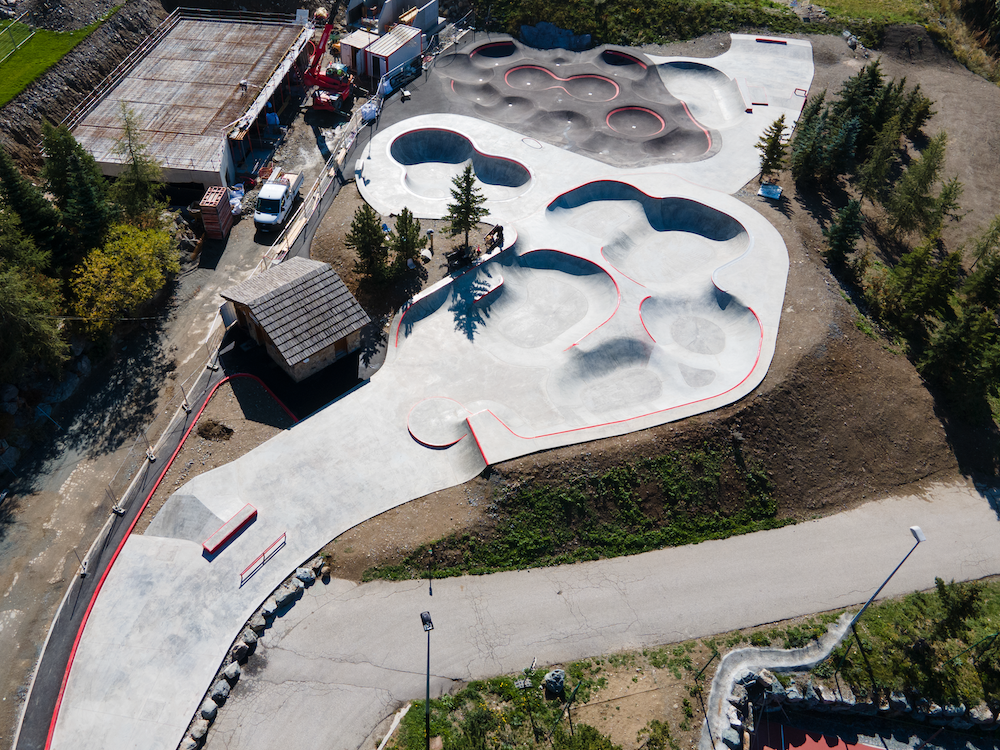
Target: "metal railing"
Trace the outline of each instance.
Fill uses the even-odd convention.
[[[248,581],[279,551],[287,544],[287,532],[284,532],[273,542],[245,568],[242,570],[240,578],[240,588]]]
[[[171,424],[178,416],[191,414],[194,404],[199,403],[207,393],[206,389],[194,392],[204,367],[197,367],[184,381],[167,383],[166,393],[151,422],[138,430],[134,436],[124,459],[104,490],[112,511],[121,515],[132,500],[128,495],[128,490],[134,480],[142,473],[157,469],[163,457],[156,451],[161,439],[170,432]],[[208,354],[210,366],[216,358],[221,337],[216,331],[205,344]],[[220,327],[222,336],[226,329]],[[180,423],[187,421],[181,418]]]
[[[0,60],[0,66],[22,46],[35,35],[36,31],[35,27],[29,27],[22,21],[28,14],[25,12],[15,19],[12,19],[0,33],[0,40],[9,39],[12,47]],[[18,23],[30,29],[30,33],[19,41],[15,38],[13,30]],[[4,48],[0,46],[0,51]]]
[[[182,20],[206,20],[235,23],[240,22],[294,24],[295,19],[294,15],[271,13],[253,13],[242,11],[220,11],[189,8],[178,8],[167,16],[153,32],[119,63],[117,67],[75,107],[60,121],[71,130],[90,113],[105,96],[126,77],[159,42]]]

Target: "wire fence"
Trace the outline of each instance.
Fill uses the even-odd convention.
[[[23,45],[35,35],[36,31],[33,27],[27,25],[23,19],[27,16],[26,12],[8,22],[0,32],[0,66]]]
[[[211,378],[205,378],[203,383],[199,381],[206,368],[199,366],[182,381],[168,381],[152,421],[136,432],[124,460],[104,490],[113,512],[124,511],[133,499],[128,496],[128,491],[134,480],[147,472],[155,472],[168,456],[161,456],[159,448],[178,428],[186,429],[196,412],[197,407],[207,394]],[[225,333],[225,328],[220,326],[205,344],[208,367],[214,367],[219,345]]]

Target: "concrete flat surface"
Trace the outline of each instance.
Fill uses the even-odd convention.
[[[520,671],[536,657],[540,666],[694,638],[865,602],[914,544],[907,527],[920,524],[928,536],[881,594],[889,597],[934,586],[934,578],[964,580],[1000,573],[1000,524],[988,501],[970,485],[959,483],[929,487],[924,495],[884,499],[838,515],[785,528],[630,557],[520,572],[435,580],[429,597],[427,581],[316,584],[263,635],[260,652],[240,681],[209,734],[208,750],[264,750],[280,744],[348,750],[360,747],[377,724],[407,700],[422,699],[425,687],[426,642],[418,613],[430,610],[435,627],[431,635],[431,694],[438,697],[457,682]]]
[[[286,55],[302,48],[311,33],[292,22],[242,22],[227,20],[182,18],[148,49],[135,65],[74,128],[74,138],[102,164],[121,164],[124,157],[115,153],[116,141],[122,137],[120,102],[131,107],[139,121],[151,156],[165,169],[219,172],[224,131],[250,108],[256,94],[241,91],[240,80],[248,80],[250,92],[259,92]]]
[[[382,214],[408,204],[417,216],[443,216],[452,174],[470,160],[487,194],[491,216],[505,225],[506,247],[446,286],[431,290],[394,320],[386,363],[371,381],[240,459],[188,482],[168,501],[146,535],[129,539],[93,610],[72,668],[52,748],[176,747],[225,653],[251,614],[293,569],[341,532],[396,505],[472,478],[488,464],[550,447],[626,433],[731,403],[760,384],[773,354],[789,260],[780,236],[759,214],[725,193],[758,157],[727,151],[725,131],[720,151],[698,163],[620,170],[511,130],[466,117],[423,116],[385,128],[359,154],[358,185]],[[203,555],[203,539],[249,502],[258,518],[215,555]],[[241,571],[284,533],[286,544],[243,586]],[[537,70],[514,82],[527,86],[551,74]],[[595,82],[566,82],[578,95]],[[775,46],[754,41],[754,55]],[[699,176],[698,185],[677,175]],[[601,650],[585,638],[583,648]]]

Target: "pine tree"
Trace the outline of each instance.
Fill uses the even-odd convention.
[[[787,146],[784,142],[785,117],[783,114],[768,127],[758,141],[755,147],[761,152],[760,180],[761,182],[784,169],[785,163]]]
[[[824,106],[825,100],[825,90],[808,100],[797,123],[791,145],[791,152],[790,163],[792,175],[796,182],[812,178],[815,172],[815,150],[818,144],[821,129],[825,126]]]
[[[95,159],[75,139],[66,126],[55,127],[46,121],[43,125],[43,147],[45,159],[41,174],[46,183],[47,190],[54,196],[56,204],[60,209],[65,209],[72,196],[83,186],[90,191],[94,191],[102,200],[106,199],[107,183]]]
[[[123,159],[122,169],[111,188],[109,196],[121,209],[127,221],[141,228],[155,227],[158,223],[158,215],[165,205],[160,201],[163,191],[162,172],[160,166],[148,153],[148,146],[142,133],[140,123],[134,110],[123,101],[120,104],[120,119],[122,134],[112,151]]]
[[[954,176],[944,184],[938,196],[933,200],[930,211],[920,227],[926,236],[940,232],[946,217],[958,222],[963,218],[963,214],[959,213],[960,207],[959,200],[964,190],[963,184]]]
[[[966,281],[963,291],[967,302],[995,310],[1000,310],[1000,251],[994,250],[983,256],[981,264],[971,273]]]
[[[838,212],[834,221],[824,231],[828,244],[828,256],[833,264],[842,265],[853,250],[857,241],[862,235],[863,220],[860,208],[860,202],[856,200],[850,200],[846,206]]]
[[[985,231],[978,236],[974,242],[971,254],[974,258],[971,271],[963,289],[966,303],[986,307],[995,310],[1000,309],[1000,215],[996,215]]]
[[[17,215],[0,203],[0,264],[5,264],[9,267],[41,272],[48,268],[50,260],[50,254],[46,251],[40,250],[31,237],[23,230],[20,220]]]
[[[858,188],[862,196],[873,203],[877,201],[881,202],[888,191],[890,171],[898,158],[901,133],[900,117],[896,115],[886,122],[879,132],[868,158],[863,164],[858,172]]]
[[[938,237],[933,235],[916,248],[902,256],[893,273],[899,288],[904,322],[912,323],[918,319],[943,314],[956,287],[961,264],[961,252],[950,253],[936,263],[934,257],[934,251],[938,243]]]
[[[5,150],[0,149],[0,193],[6,202],[7,207],[19,216],[22,227],[34,240],[39,249],[50,252],[56,263],[62,265],[65,235],[61,228],[61,218],[59,210],[43,196],[42,191],[22,176]]]
[[[450,223],[448,228],[452,235],[465,232],[464,247],[469,248],[469,233],[488,212],[484,205],[486,198],[476,185],[476,177],[471,163],[468,163],[462,173],[453,178],[453,187],[451,191],[453,202],[448,205],[448,213],[446,217]]]
[[[831,131],[821,149],[819,162],[816,175],[822,179],[831,179],[847,171],[849,165],[854,157],[856,142],[860,128],[860,121],[856,116],[840,122],[836,129]]]
[[[417,260],[420,252],[426,245],[429,239],[421,233],[421,222],[416,219],[408,208],[404,207],[396,221],[394,231],[389,234],[387,242],[394,255],[394,263],[399,270],[405,267],[407,260]]]
[[[355,211],[350,230],[345,239],[345,244],[356,252],[358,256],[355,266],[356,271],[375,281],[383,281],[387,275],[388,251],[385,244],[386,238],[381,226],[381,219],[370,205],[364,204]]]
[[[74,238],[81,254],[85,253],[101,245],[104,240],[113,220],[113,206],[104,198],[102,187],[88,179],[88,165],[77,153],[71,153],[67,161],[67,173],[73,186],[63,210],[63,223],[67,230]]]
[[[982,259],[985,255],[993,250],[1000,249],[1000,213],[992,219],[990,224],[976,239],[973,246],[972,254],[974,259],[972,266],[973,269]]]
[[[907,95],[901,107],[901,126],[906,135],[912,138],[918,134],[929,119],[936,113],[932,108],[933,102],[922,93],[918,84]]]
[[[54,316],[59,313],[60,301],[57,291],[44,288],[44,280],[31,269],[12,267],[0,261],[0,353],[0,383],[20,379],[33,367],[39,364],[54,368],[67,358],[68,345],[62,336]]]
[[[930,141],[923,153],[909,165],[897,183],[890,197],[887,208],[893,220],[892,228],[894,232],[910,232],[928,223],[936,204],[930,191],[937,179],[945,157],[947,134],[943,132]]]
[[[960,308],[956,317],[942,325],[934,334],[918,368],[925,377],[940,384],[947,390],[949,398],[965,411],[973,413],[987,411],[985,400],[988,395],[996,395],[1000,386],[1000,334],[993,311],[974,306],[969,308]]]

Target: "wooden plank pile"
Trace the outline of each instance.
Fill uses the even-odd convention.
[[[233,218],[230,207],[230,198],[228,188],[221,186],[213,186],[208,189],[200,203],[201,214],[207,237],[214,239],[226,239],[233,225]]]

